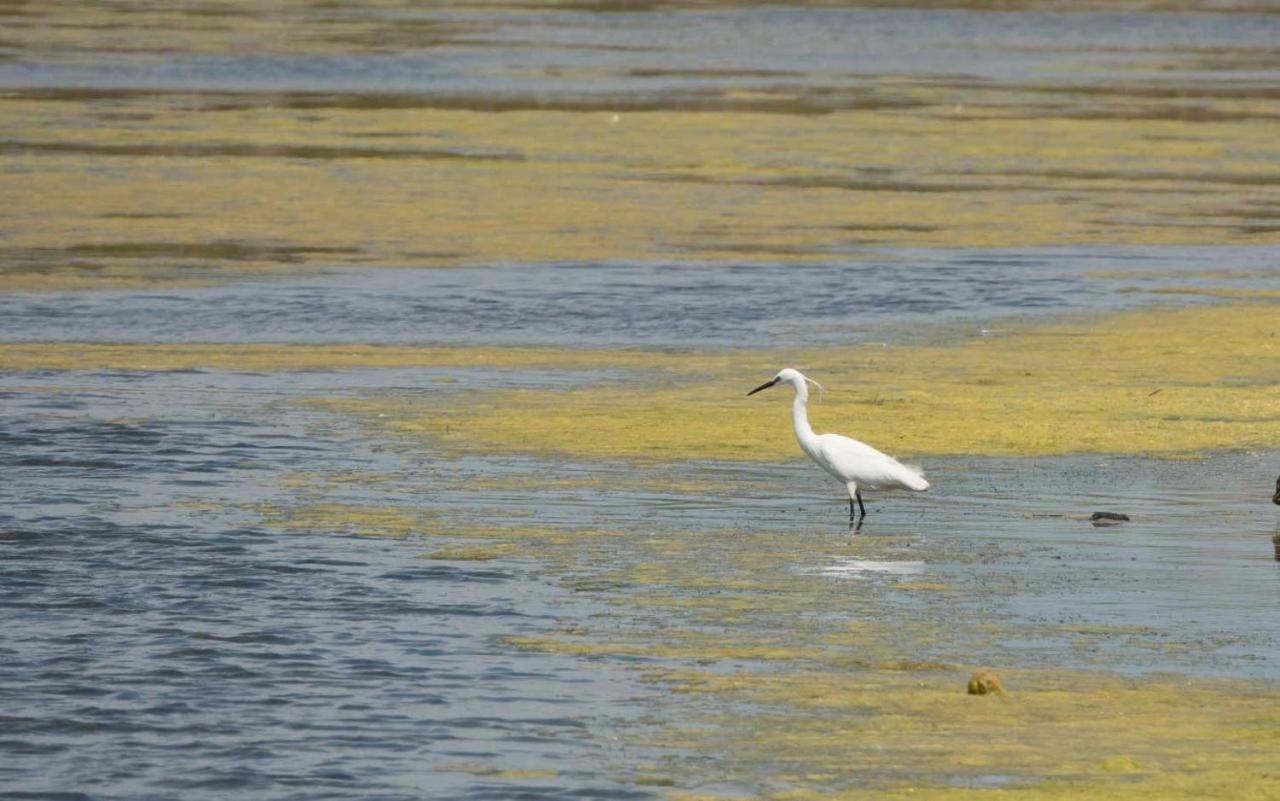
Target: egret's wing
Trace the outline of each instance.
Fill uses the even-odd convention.
[[[832,472],[847,481],[855,481],[859,486],[873,489],[906,488],[920,491],[928,488],[929,484],[918,472],[902,464],[895,459],[864,443],[836,434],[825,434],[819,437],[821,455],[828,463]]]

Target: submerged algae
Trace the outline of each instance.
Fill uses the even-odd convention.
[[[422,511],[395,506],[374,506],[358,504],[333,503],[305,504],[287,507],[260,505],[256,509],[268,526],[286,530],[339,532],[362,536],[406,537],[422,531],[430,516]]]
[[[940,647],[961,656],[986,650],[985,640],[1023,637],[1024,622],[1011,620],[969,625],[955,618],[948,597],[926,602],[923,608],[901,608],[882,592],[890,583],[813,580],[804,563],[839,553],[890,561],[907,553],[937,566],[952,559],[947,547],[896,537],[840,540],[800,530],[784,537],[768,531],[608,532],[604,549],[584,547],[591,541],[508,527],[491,530],[549,565],[549,573],[607,603],[613,614],[593,617],[590,628],[508,638],[508,645],[598,659],[621,659],[678,694],[681,712],[668,727],[644,735],[643,741],[673,754],[660,768],[675,798],[723,798],[689,792],[706,784],[705,757],[715,755],[716,776],[753,789],[753,797],[780,799],[976,798],[1267,798],[1280,787],[1272,756],[1280,741],[1280,690],[1273,681],[1160,675],[1129,677],[1067,667],[1000,665],[1000,674],[1017,686],[1016,694],[979,699],[966,695],[963,678],[976,666],[921,656]],[[1060,635],[1117,628],[1060,624]],[[973,639],[962,630],[968,625],[981,629]]]
[[[446,548],[424,553],[420,558],[432,560],[453,561],[489,561],[514,555],[516,548],[515,544],[505,543],[490,545],[475,545]]]
[[[1108,673],[1109,654],[1075,653],[1078,638],[1124,635],[1110,645],[1141,665],[1147,643],[1164,649],[1204,647],[1193,631],[1166,626],[1081,621],[1068,615],[1057,623],[994,613],[1018,576],[999,572],[1026,545],[986,538],[976,554],[973,539],[943,528],[941,537],[895,530],[875,537],[833,537],[829,531],[745,526],[673,528],[656,519],[616,528],[527,525],[512,521],[522,509],[505,509],[498,525],[467,522],[468,513],[443,516],[418,530],[428,538],[427,560],[519,555],[540,564],[540,575],[600,606],[577,627],[505,638],[508,645],[630,665],[677,694],[678,713],[626,736],[671,755],[651,773],[679,799],[726,777],[761,799],[894,798],[974,799],[1005,795],[1030,799],[1084,798],[1267,798],[1278,789],[1273,756],[1280,743],[1280,690],[1273,681],[1155,675],[1122,677]],[[978,699],[965,695],[964,678],[990,661],[1016,692],[1008,696]],[[316,500],[295,510],[294,517],[327,531],[353,511]],[[870,565],[921,564],[919,581],[881,570],[832,576],[821,568],[853,560]],[[525,485],[498,482],[504,491],[525,491],[536,507],[554,482],[546,475]],[[1090,567],[1054,563],[1052,582],[1077,583]],[[1032,639],[1055,646],[1021,651],[1001,644]],[[946,578],[955,592],[910,591],[914,585],[932,590],[935,578]],[[492,485],[472,487],[477,504],[489,503]],[[679,492],[697,494],[696,482],[685,480]],[[1009,513],[1014,525],[1042,525]],[[537,463],[516,463],[537,472]]]
[[[1212,686],[1182,679],[1125,680],[1098,674],[1020,672],[1018,694],[981,699],[964,694],[951,676],[923,673],[857,675],[843,672],[771,672],[721,677],[704,671],[690,673],[685,692],[710,693],[759,705],[766,713],[719,716],[700,747],[724,754],[733,771],[756,772],[770,788],[759,797],[783,799],[873,799],[886,798],[971,799],[1001,797],[1032,799],[1081,798],[1260,799],[1273,797],[1280,786],[1272,756],[1277,745],[1274,685],[1215,681]]]

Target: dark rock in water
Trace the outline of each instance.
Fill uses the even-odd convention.
[[[1273,503],[1280,505],[1280,478],[1278,478],[1276,482],[1276,491],[1272,499]]]
[[[1129,521],[1130,517],[1126,514],[1120,513],[1099,511],[1093,513],[1089,518],[1094,526],[1101,526],[1116,525],[1120,523]]]

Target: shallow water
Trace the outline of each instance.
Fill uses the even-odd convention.
[[[792,589],[778,610],[713,622],[716,642],[731,644],[775,637],[800,645],[795,630],[834,631],[866,619],[897,630],[888,653],[927,664],[1275,678],[1280,664],[1271,618],[1280,583],[1268,539],[1278,523],[1262,500],[1278,454],[1225,454],[1194,462],[1104,457],[1004,460],[979,457],[928,460],[935,490],[924,497],[871,498],[870,519],[859,536],[848,535],[838,490],[807,464],[689,463],[656,468],[524,458],[442,457],[298,402],[317,395],[399,392],[455,394],[462,388],[540,385],[526,372],[482,369],[414,372],[393,369],[285,374],[51,371],[6,377],[4,436],[3,586],[6,720],[4,781],[13,791],[43,798],[73,788],[91,798],[220,797],[230,791],[265,798],[653,797],[652,774],[707,789],[700,759],[647,741],[645,732],[707,714],[706,702],[673,706],[660,686],[643,682],[627,655],[584,655],[513,646],[507,639],[589,630],[606,645],[683,625],[684,612],[631,604],[633,594],[658,591],[706,603],[708,589],[748,574]],[[773,787],[770,767],[735,767],[730,788]],[[1128,511],[1133,522],[1101,529],[1072,516],[1099,509]],[[496,541],[509,547],[478,563],[466,550]],[[642,578],[665,552],[672,576]],[[540,549],[544,531],[563,532],[566,544]],[[754,659],[741,655],[719,669],[750,670]],[[678,653],[639,665],[685,664]],[[669,551],[673,547],[702,555],[691,561]]]
[[[265,508],[296,502],[307,493],[280,483],[288,474],[346,470],[361,476],[395,474],[394,482],[355,494],[363,501],[421,509],[423,482],[406,474],[403,458],[372,445],[360,432],[288,404],[308,391],[307,381],[229,375],[104,373],[61,376],[70,386],[47,388],[8,380],[3,427],[7,503],[0,519],[6,664],[3,784],[23,798],[76,790],[91,798],[224,797],[227,791],[276,798],[529,797],[627,798],[638,795],[612,783],[607,768],[623,754],[610,733],[643,710],[638,701],[652,692],[615,668],[502,647],[497,638],[567,624],[588,611],[565,591],[537,579],[537,564],[516,559],[493,564],[425,560],[421,538],[371,538],[331,529],[299,534],[264,526]]]
[[[842,263],[776,264],[690,269],[688,264],[529,264],[445,269],[336,270],[326,275],[157,292],[8,294],[0,296],[0,338],[10,341],[56,341],[73,332],[75,341],[245,342],[591,346],[596,347],[667,346],[791,347],[876,341],[901,341],[936,335],[932,326],[944,322],[970,331],[999,318],[1116,310],[1168,301],[1167,289],[1178,290],[1179,303],[1218,292],[1280,292],[1277,249],[1264,247],[1090,248],[1003,250],[882,250],[877,258]]]
[[[835,82],[886,87],[883,102],[911,104],[908,91],[895,98],[894,79],[917,78],[1019,83],[1068,75],[1078,82],[1113,81],[1116,73],[1158,83],[1181,79],[1273,80],[1278,65],[1266,56],[1278,27],[1272,14],[1134,13],[991,13],[972,9],[763,7],[681,8],[678,2],[656,13],[645,7],[602,15],[590,7],[486,4],[471,11],[462,4],[436,9],[392,4],[380,9],[299,5],[289,17],[257,20],[258,29],[243,35],[249,41],[292,27],[292,42],[272,42],[273,53],[205,53],[201,47],[235,31],[236,16],[254,17],[252,7],[227,9],[227,18],[201,26],[199,9],[150,15],[156,28],[189,26],[186,37],[96,52],[92,64],[82,64],[74,50],[53,47],[38,37],[11,47],[24,57],[0,65],[0,85],[187,90],[418,93],[523,104],[626,102],[698,105],[698,95],[723,88],[769,90],[790,86],[808,94],[815,74]],[[52,36],[41,24],[62,21],[65,35],[94,40],[94,27],[126,23],[128,16],[111,7],[76,16],[73,4],[52,4],[15,15],[28,30]],[[1252,52],[1256,62],[1246,66],[1214,61],[1215,54]]]
[[[900,629],[893,652],[924,663],[1275,678],[1280,666],[1271,613],[1280,585],[1268,538],[1278,524],[1262,503],[1277,454],[1223,454],[1198,462],[1094,456],[1009,461],[980,457],[929,460],[935,490],[925,497],[870,498],[870,520],[858,536],[847,534],[838,490],[807,464],[690,463],[659,468],[521,458],[439,457],[296,402],[320,391],[453,393],[458,385],[395,370],[359,372],[286,374],[78,372],[7,377],[3,428],[7,501],[2,521],[6,725],[4,783],[30,797],[74,788],[92,798],[215,797],[234,791],[264,798],[648,797],[654,788],[635,783],[657,766],[677,777],[689,766],[640,735],[655,725],[678,725],[688,714],[628,669],[627,656],[586,658],[512,646],[504,640],[578,628],[608,641],[680,623],[627,600],[650,585],[627,574],[653,560],[655,543],[678,543],[712,557],[674,584],[676,596],[734,578],[744,558],[775,581],[804,583],[804,594],[774,613],[717,623],[722,642],[784,635],[799,622],[834,629],[867,617]],[[480,563],[449,556],[492,538],[519,543],[532,530],[584,537],[584,550],[521,545]],[[469,386],[518,386],[529,379],[518,371],[479,370],[449,375]],[[1129,512],[1133,522],[1104,529],[1072,516],[1100,509]],[[734,777],[748,788],[772,781],[748,772]],[[605,547],[590,543],[596,530],[613,532]]]
[[[694,350],[948,341],[1057,315],[1277,296],[1275,16],[1186,3],[1189,13],[1043,13],[1034,1],[1007,12],[628,3],[623,12],[581,3],[338,6],[300,2],[263,16],[253,6],[3,5],[0,44],[0,289],[0,311],[0,343],[137,342],[135,370],[63,362],[0,373],[0,656],[0,786],[13,798],[660,798],[679,790],[731,796],[876,787],[885,780],[949,787],[1000,786],[1093,775],[1091,763],[1030,759],[997,766],[960,764],[933,718],[811,704],[838,694],[803,684],[826,671],[848,687],[893,686],[896,700],[963,683],[973,666],[993,664],[1022,699],[1081,674],[1080,707],[1109,706],[1113,677],[1147,689],[1166,675],[1203,690],[1209,710],[1258,693],[1257,709],[1273,709],[1280,654],[1273,621],[1280,580],[1270,540],[1280,522],[1268,499],[1280,452],[1240,450],[1157,459],[1118,455],[926,458],[930,494],[869,498],[870,520],[850,535],[840,490],[807,463],[684,461],[653,464],[456,448],[388,426],[378,403],[407,396],[428,413],[459,414],[493,390],[556,390],[643,380],[660,365],[359,367],[147,369],[146,343],[315,343]],[[901,752],[875,738],[854,762],[767,739],[773,731],[873,720],[893,746],[890,719],[930,725]],[[1230,748],[1163,731],[1187,717],[1122,727],[1155,743],[1139,756],[1157,775]],[[1132,522],[1097,529],[1082,517],[1096,510],[1129,512]],[[742,687],[701,692],[686,686],[718,677]],[[804,692],[790,697],[768,682],[795,680]]]

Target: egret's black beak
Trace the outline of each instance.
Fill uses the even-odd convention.
[[[778,379],[776,378],[759,386],[747,393],[747,397],[768,388],[772,387],[778,383]]]

